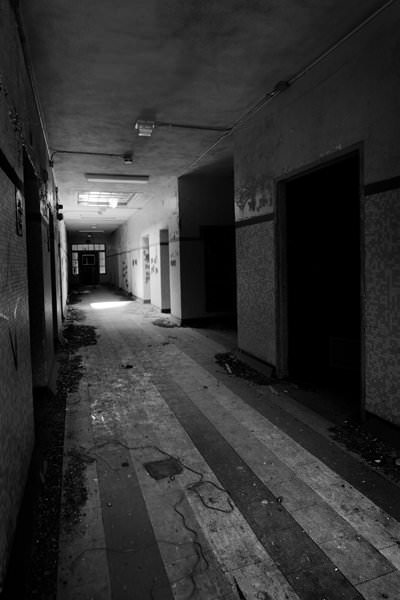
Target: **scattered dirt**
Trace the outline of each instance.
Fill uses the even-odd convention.
[[[276,382],[276,380],[268,377],[239,360],[234,353],[223,353],[215,355],[215,360],[228,374],[243,378],[252,382],[258,385],[269,385]]]
[[[85,504],[87,500],[87,491],[84,476],[88,458],[80,452],[78,448],[73,448],[68,453],[65,459],[67,464],[64,472],[63,491],[63,500],[62,523],[63,531],[67,532],[71,532],[75,524],[79,523],[81,513],[81,509]],[[96,459],[89,459],[90,463]]]
[[[382,437],[370,432],[366,426],[355,419],[350,418],[330,428],[330,432],[334,440],[363,459],[367,464],[386,476],[395,483],[400,484],[400,447],[394,448],[391,444],[384,441]],[[242,362],[232,353],[223,353],[215,355],[216,362],[230,375],[243,378],[257,385],[270,385],[278,383],[276,379],[265,376]],[[298,389],[312,391],[311,387],[303,383],[294,384],[280,380],[279,383],[289,388],[293,386]]]
[[[97,339],[94,327],[90,326],[82,325],[78,325],[74,323],[70,323],[64,328],[63,335],[66,341],[67,349],[69,353],[73,353],[81,347],[84,346],[93,345],[97,343]]]
[[[358,455],[362,458],[372,467],[385,475],[397,484],[400,484],[400,450],[393,447],[366,429],[364,425],[352,420],[345,420],[342,425],[331,427],[330,429],[333,439],[346,447],[346,449]]]
[[[75,322],[81,321],[85,321],[86,317],[85,313],[81,310],[74,308],[69,307],[68,312],[68,319],[67,323],[77,321]]]
[[[69,308],[68,315],[57,355],[58,369],[56,395],[52,394],[47,388],[36,390],[34,396],[35,434],[35,446],[24,497],[18,521],[16,534],[2,600],[30,600],[34,599],[47,600],[55,600],[57,591],[57,569],[61,498],[66,401],[69,394],[77,390],[82,374],[82,358],[77,352],[80,347],[97,343],[95,328],[75,323],[84,319],[83,312]],[[86,499],[86,490],[83,485],[83,472],[86,460],[76,451],[69,451],[64,488],[66,496],[63,521],[72,526],[76,521],[79,508]]]
[[[179,326],[171,320],[166,318],[159,318],[152,321],[153,325],[160,327],[169,328],[173,328]]]

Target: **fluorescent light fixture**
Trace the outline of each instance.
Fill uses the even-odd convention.
[[[78,192],[78,205],[85,206],[92,208],[95,207],[107,209],[108,208],[119,208],[124,207],[129,208],[129,202],[139,194],[131,191],[127,192],[126,191],[116,192],[94,191],[88,192]]]
[[[148,175],[116,175],[96,173],[86,173],[85,176],[88,182],[109,183],[136,184],[144,184],[148,183],[149,177]]]
[[[154,121],[137,120],[134,126],[135,130],[136,130],[139,137],[151,137],[151,136],[156,125]]]

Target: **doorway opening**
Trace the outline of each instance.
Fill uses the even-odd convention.
[[[142,266],[143,288],[143,301],[147,303],[151,301],[150,276],[150,255],[149,236],[142,237]]]
[[[171,312],[170,278],[169,249],[169,229],[164,229],[160,231],[160,264],[161,286],[161,311],[167,313]]]
[[[283,182],[280,209],[281,234],[283,238],[280,273],[282,281],[281,294],[283,351],[280,355],[284,374],[295,381],[345,394],[346,398],[359,406],[362,363],[361,350],[361,272],[360,199],[360,169],[359,152],[354,152],[328,164]]]
[[[234,315],[236,314],[236,263],[235,230],[234,226],[228,225],[223,226],[205,226],[201,227],[201,234],[204,245],[204,271],[206,312],[219,312]]]
[[[79,265],[80,285],[97,285],[99,281],[98,254],[97,252],[79,252]]]
[[[106,245],[103,243],[99,244],[98,243],[85,243],[71,244],[71,286],[95,286],[101,281],[101,276],[106,274]]]

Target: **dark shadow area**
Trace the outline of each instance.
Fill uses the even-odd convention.
[[[32,366],[33,386],[43,386],[43,371],[46,360],[45,355],[49,349],[45,346],[46,334],[46,314],[45,297],[46,285],[44,269],[44,247],[47,254],[46,239],[49,235],[49,230],[41,213],[41,205],[39,191],[39,183],[27,153],[24,151],[23,157],[24,189],[26,213],[26,241],[29,299],[31,362]]]
[[[58,549],[63,454],[65,411],[65,394],[54,395],[46,388],[34,389],[35,446],[29,471],[28,479],[18,519],[16,532],[8,569],[2,600],[27,600],[33,598],[50,600],[56,598]]]
[[[200,320],[210,317],[236,317],[236,254],[233,171],[219,175],[185,175],[178,179],[179,207],[181,302],[182,323],[191,326],[201,326]]]
[[[196,318],[186,319],[182,320],[181,325],[183,327],[192,327],[198,329],[208,329],[216,331],[237,331],[237,320],[236,315],[229,315],[225,316]]]
[[[360,405],[361,358],[360,334],[361,330],[360,246],[359,159],[356,153],[289,181],[285,184],[286,236],[287,325],[288,339],[288,377],[304,389],[318,390],[321,396],[325,396],[339,408],[340,403],[358,410]]]
[[[204,267],[206,311],[211,313],[216,312],[220,312],[236,314],[236,263],[235,230],[234,226],[224,226],[200,227],[201,235],[204,245]]]

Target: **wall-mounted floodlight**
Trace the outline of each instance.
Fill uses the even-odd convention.
[[[85,176],[88,182],[109,183],[136,184],[144,184],[148,183],[149,179],[149,175],[121,175],[113,174],[90,173],[86,173]]]

